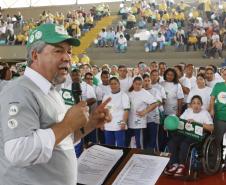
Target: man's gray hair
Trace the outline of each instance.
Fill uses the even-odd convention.
[[[47,44],[43,41],[38,41],[34,43],[27,49],[27,66],[30,67],[33,61],[32,60],[32,52],[35,51],[38,53],[41,53],[44,48],[45,48]]]

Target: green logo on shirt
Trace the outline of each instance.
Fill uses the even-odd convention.
[[[62,97],[64,101],[65,104],[68,105],[72,105],[70,106],[74,105],[75,101],[74,103],[74,98],[73,98],[71,90],[61,88],[63,89],[61,89],[62,93]]]

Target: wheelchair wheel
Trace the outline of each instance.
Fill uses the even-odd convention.
[[[211,135],[206,138],[204,143],[203,145],[202,154],[202,158],[201,158],[203,170],[207,175],[212,175],[219,171],[219,170],[221,166],[221,162],[222,156],[221,147],[217,144],[213,135]]]
[[[187,174],[184,180],[189,181],[193,181],[198,179],[199,173],[199,166],[197,149],[194,147],[193,147],[190,152],[190,155],[189,160],[187,165],[189,166]]]

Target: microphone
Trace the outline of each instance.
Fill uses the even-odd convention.
[[[81,86],[79,82],[73,82],[72,85],[72,95],[74,99],[75,103],[76,104],[80,102],[82,98],[81,96],[82,94]]]
[[[71,87],[72,91],[72,95],[74,99],[74,104],[78,104],[82,99],[81,94],[82,96],[82,91],[81,86],[79,82],[73,82],[72,85],[72,89]],[[85,134],[85,131],[83,126],[82,128],[80,128],[81,133],[84,134]]]

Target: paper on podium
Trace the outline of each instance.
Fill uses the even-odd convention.
[[[169,158],[154,156],[138,154],[134,154],[127,163],[118,176],[114,182],[113,185],[154,185],[158,179],[162,172],[166,166],[169,160]]]
[[[101,185],[104,181],[110,171],[114,166],[123,154],[123,151],[121,150],[110,149],[102,146],[96,145],[94,145],[83,152],[78,161],[78,183],[82,184],[91,185]]]

